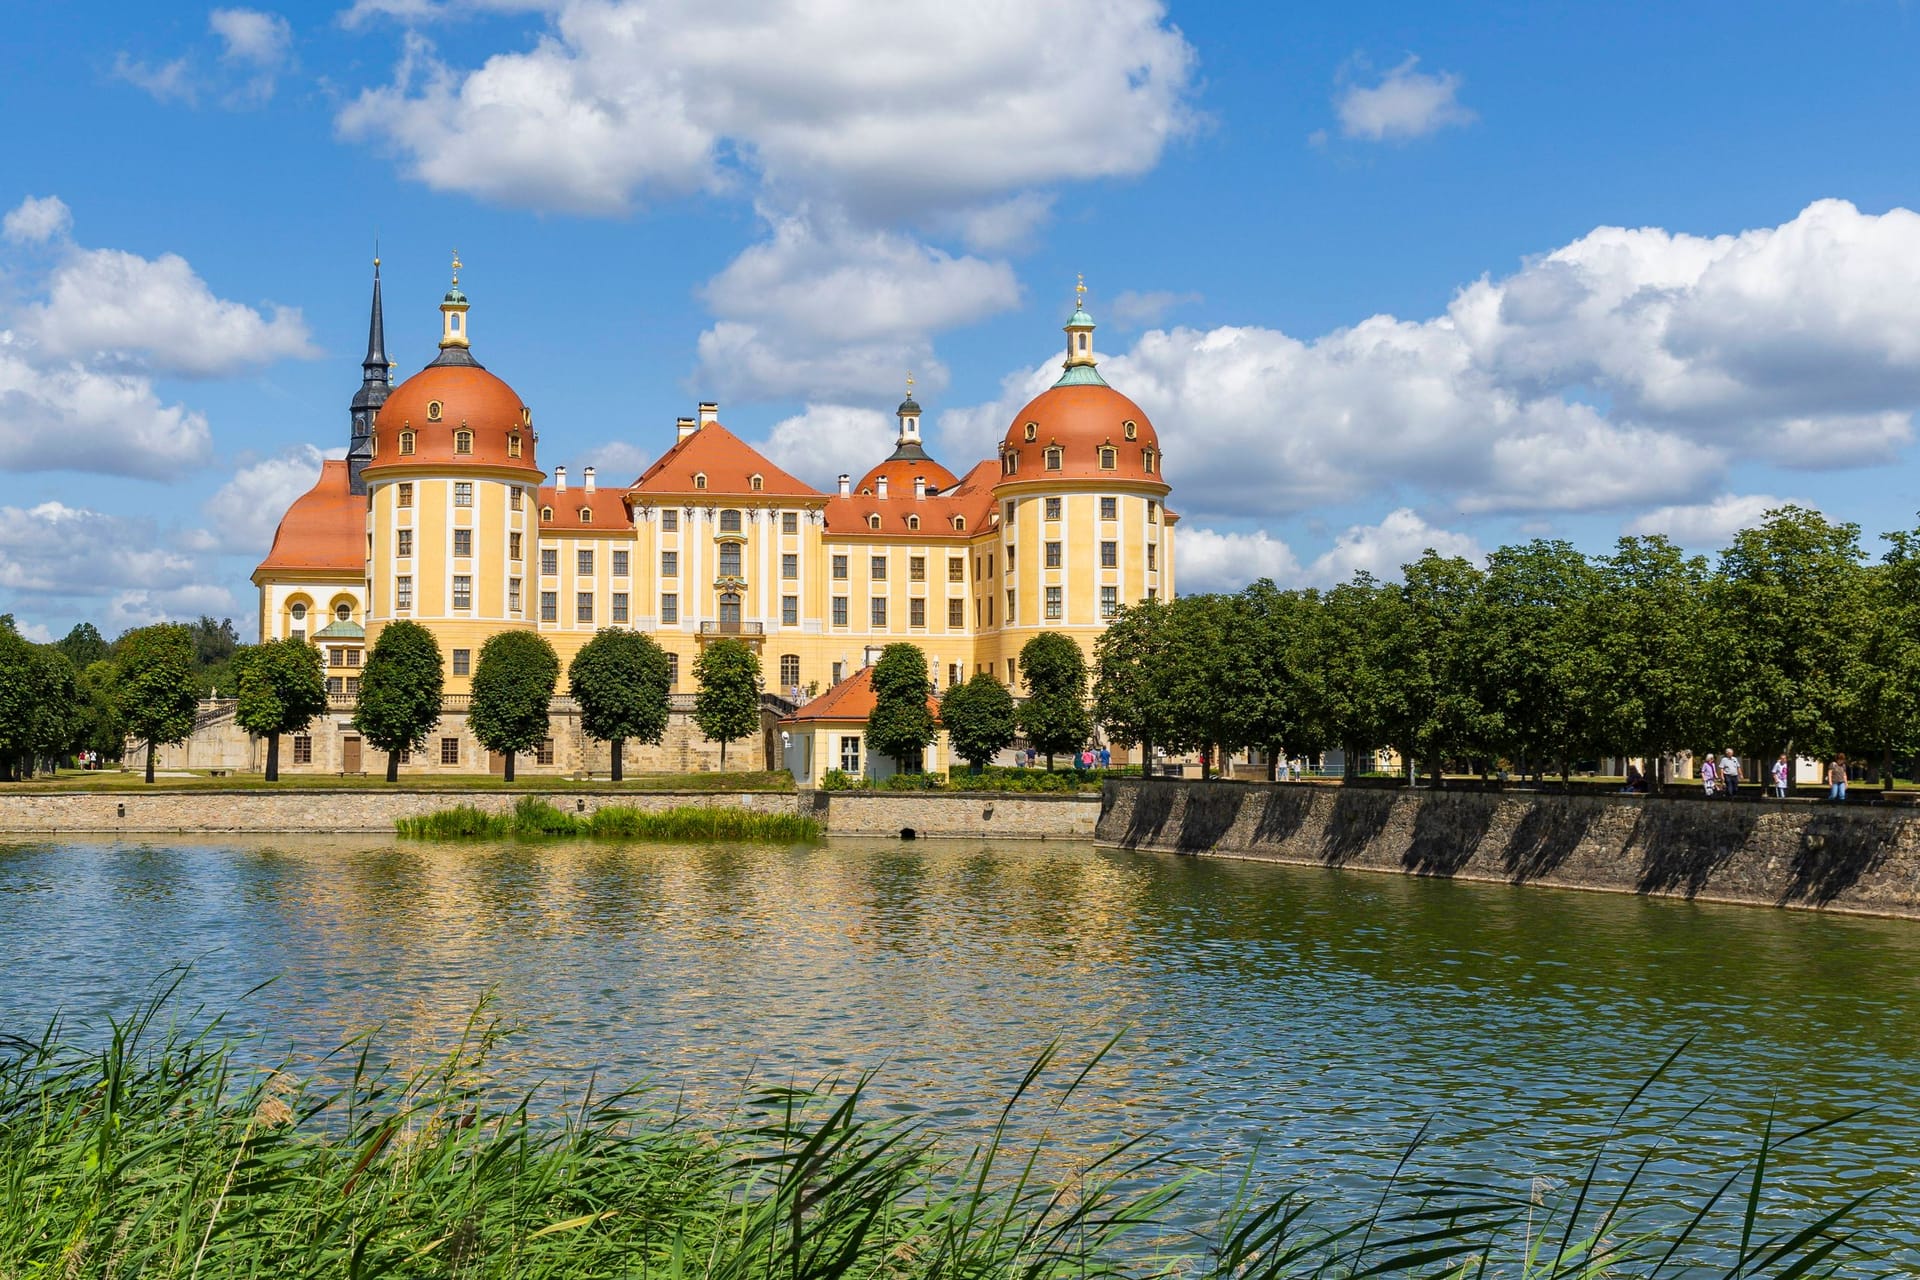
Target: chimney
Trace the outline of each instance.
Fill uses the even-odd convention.
[[[590,465],[583,468],[583,487],[585,493],[592,494],[595,489],[595,468]]]
[[[565,492],[567,488],[567,476],[565,466],[557,466],[554,471],[554,485],[556,492]]]
[[[698,421],[700,428],[717,423],[717,403],[711,402],[701,402],[698,407]]]
[[[886,499],[888,496],[888,479],[884,474],[875,479],[875,496],[880,499]]]
[[[684,440],[697,429],[694,417],[678,417],[676,425],[677,433],[676,440]]]
[[[923,499],[927,496],[927,483],[924,476],[915,476],[914,481],[914,495],[916,500]]]
[[[849,474],[843,473],[838,476],[838,492],[840,497],[849,497],[851,494],[851,478]]]

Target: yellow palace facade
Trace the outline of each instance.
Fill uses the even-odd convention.
[[[1174,594],[1174,524],[1156,431],[1139,407],[1105,382],[1094,361],[1092,318],[1078,305],[1065,327],[1068,348],[1060,380],[1015,414],[995,455],[955,474],[927,453],[913,396],[899,404],[896,446],[864,475],[823,492],[786,473],[730,431],[709,402],[676,422],[657,460],[629,484],[604,484],[594,467],[542,469],[536,418],[509,384],[475,359],[459,277],[442,301],[439,355],[420,372],[390,386],[377,264],[370,334],[348,458],[324,463],[317,485],[290,507],[253,579],[259,593],[261,639],[300,636],[321,647],[339,713],[294,745],[293,767],[354,771],[362,755],[346,722],[364,653],[387,623],[408,618],[432,629],[443,651],[449,711],[435,740],[409,767],[474,773],[482,761],[460,715],[481,644],[499,630],[532,629],[554,644],[563,666],[600,627],[630,627],[652,636],[674,658],[677,692],[692,693],[692,665],[703,645],[731,636],[756,648],[773,711],[806,703],[854,676],[887,644],[908,640],[925,651],[938,690],[986,669],[1019,692],[1018,652],[1040,630],[1067,633],[1088,649],[1120,603]],[[557,701],[556,741],[524,766],[566,772],[604,768],[606,747],[568,736],[565,699]],[[677,764],[703,767],[697,743],[681,742]],[[650,760],[640,748],[637,765],[675,767],[674,751]]]

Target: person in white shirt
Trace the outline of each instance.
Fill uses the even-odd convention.
[[[1730,748],[1723,751],[1720,763],[1721,786],[1727,798],[1736,798],[1740,780],[1740,764],[1737,756]]]
[[[1776,796],[1782,800],[1788,797],[1791,780],[1791,768],[1787,754],[1782,753],[1771,769]]]

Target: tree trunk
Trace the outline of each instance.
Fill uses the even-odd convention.
[[[611,743],[611,780],[617,783],[623,781],[623,750],[624,738],[614,738]]]
[[[720,741],[720,772],[726,772],[726,755],[728,742],[725,740]]]
[[[1140,767],[1142,778],[1151,777],[1152,765],[1152,745],[1150,739],[1143,735],[1140,744],[1142,756]]]
[[[270,783],[278,780],[279,772],[279,757],[280,735],[276,731],[267,736],[267,747],[264,780]]]
[[[515,753],[511,751],[503,752],[503,781],[510,784],[515,780]]]
[[[155,743],[149,739],[145,767],[145,783],[151,785],[155,780]]]
[[[1267,750],[1267,781],[1276,783],[1279,779],[1278,765],[1279,761],[1279,747],[1275,744],[1269,744]]]
[[[1211,743],[1203,743],[1200,752],[1200,760],[1202,768],[1202,780],[1210,780],[1212,776],[1213,754],[1213,747]]]
[[[1892,753],[1889,748],[1882,752],[1881,769],[1883,791],[1890,792],[1893,788],[1893,774]]]
[[[400,753],[397,749],[388,752],[388,757],[386,771],[386,782],[391,783],[397,782]]]

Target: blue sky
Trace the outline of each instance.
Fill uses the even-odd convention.
[[[382,244],[390,351],[403,377],[431,357],[451,249],[462,253],[477,355],[534,406],[543,465],[596,463],[606,484],[632,478],[701,398],[782,464],[821,485],[883,452],[906,370],[914,370],[934,451],[957,470],[986,455],[1025,396],[1050,378],[1076,272],[1086,273],[1105,370],[1159,425],[1182,525],[1183,587],[1232,587],[1260,573],[1303,585],[1391,568],[1428,545],[1469,554],[1527,536],[1563,536],[1598,551],[1624,531],[1663,531],[1707,553],[1772,502],[1802,500],[1874,533],[1915,523],[1912,410],[1920,397],[1920,240],[1911,121],[1920,115],[1920,18],[1906,5],[1191,5],[1111,0],[762,4],[684,0],[345,0],[334,9],[75,3],[12,14],[0,107],[0,606],[43,636],[88,618],[110,632],[161,616],[253,616],[249,571],[324,450],[341,450],[364,337],[372,243]]]

